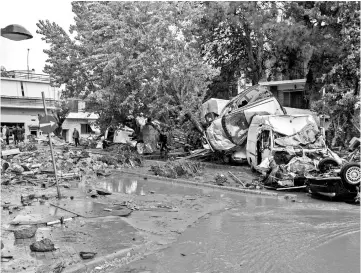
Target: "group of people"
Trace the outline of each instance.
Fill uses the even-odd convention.
[[[25,138],[25,128],[22,126],[17,125],[16,127],[14,126],[11,128],[4,125],[2,128],[2,137],[5,138],[7,146],[8,144],[9,146],[9,139],[12,134],[14,137],[14,143],[15,145],[21,142],[24,142]]]

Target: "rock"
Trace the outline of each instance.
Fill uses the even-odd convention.
[[[19,166],[21,165],[15,164],[10,168],[16,173],[20,174],[25,171],[24,170],[21,166]]]
[[[96,189],[96,192],[100,195],[111,195],[112,193],[104,189]]]
[[[79,253],[82,259],[91,259],[98,253],[92,252],[81,252]]]
[[[20,228],[16,230],[14,230],[14,233],[15,239],[26,239],[34,237],[37,230],[37,227],[35,226],[30,226],[26,225],[28,226],[23,226]]]
[[[2,166],[2,171],[4,172],[8,169],[10,165],[7,161],[3,161]]]
[[[38,252],[47,252],[55,250],[54,244],[50,239],[46,238],[40,241],[37,241],[34,243],[30,245],[30,247],[31,251]]]
[[[289,200],[293,202],[295,202],[297,198],[297,195],[293,194],[286,194],[285,196],[284,194],[284,199]]]

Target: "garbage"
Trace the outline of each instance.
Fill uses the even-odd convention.
[[[15,238],[16,239],[26,239],[34,237],[36,233],[37,229],[37,227],[33,225],[25,225],[18,229],[14,230],[13,230]]]
[[[55,249],[54,244],[50,239],[46,238],[39,241],[37,241],[30,245],[30,247],[31,251],[36,252],[45,252],[54,251]]]

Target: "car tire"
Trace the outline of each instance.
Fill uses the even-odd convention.
[[[339,166],[338,162],[334,159],[330,157],[328,157],[321,160],[318,165],[318,169],[322,172],[325,172],[331,169],[333,168],[331,167],[337,167]]]
[[[353,186],[357,186],[360,185],[361,176],[360,163],[352,162],[353,163],[348,163],[343,166],[340,173],[342,180],[349,185]]]

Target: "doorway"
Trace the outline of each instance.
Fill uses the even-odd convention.
[[[66,129],[63,129],[62,132],[62,136],[66,143],[67,141],[68,143],[68,136],[67,138],[68,134],[68,131],[70,130]]]

